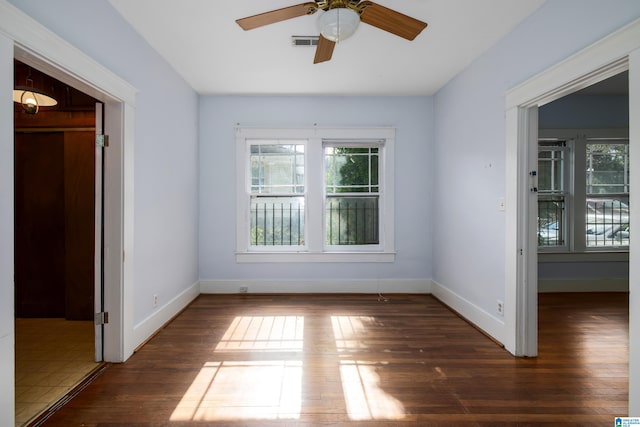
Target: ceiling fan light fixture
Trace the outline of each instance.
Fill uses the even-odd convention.
[[[318,26],[323,37],[331,41],[338,42],[346,39],[352,35],[356,30],[360,21],[360,15],[352,9],[339,7],[341,8],[336,8],[330,9],[320,15],[318,19]]]

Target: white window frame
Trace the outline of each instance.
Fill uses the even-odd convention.
[[[563,218],[564,224],[563,231],[563,244],[552,246],[539,246],[539,252],[568,252],[573,245],[572,243],[574,234],[573,203],[575,198],[573,190],[574,186],[574,171],[575,163],[574,159],[575,141],[572,139],[566,139],[554,137],[540,137],[539,142],[543,141],[552,142],[564,142],[562,172],[562,190],[556,193],[564,196],[564,207]],[[538,201],[544,192],[538,190]],[[538,153],[542,151],[538,144]]]
[[[272,140],[247,138],[244,142],[246,146],[246,166],[247,171],[246,178],[246,193],[248,197],[248,206],[250,214],[251,198],[256,195],[251,191],[252,184],[252,180],[250,160],[251,146],[258,145],[302,145],[305,147],[304,162],[306,168],[308,144],[308,141],[295,139],[284,139]],[[254,245],[251,240],[251,234],[249,230],[248,239],[249,237],[248,249],[250,251],[285,252],[292,252],[303,251],[307,249],[306,238],[302,245],[274,245],[270,246],[258,245]],[[293,197],[301,197],[305,199],[304,221],[305,227],[305,236],[306,236],[306,229],[307,211],[306,207],[307,193],[307,178],[305,170],[304,187],[305,191],[301,193],[281,193],[263,194],[263,196],[270,197],[278,197],[282,196]],[[249,215],[249,229],[251,228],[251,218]]]
[[[394,160],[395,129],[390,127],[338,128],[311,127],[306,128],[274,128],[236,127],[236,263],[289,262],[395,262],[394,211]],[[305,140],[305,245],[301,247],[272,247],[266,248],[251,246],[249,221],[251,172],[249,161],[251,140],[272,140],[276,141]],[[362,142],[380,141],[379,173],[380,195],[379,207],[380,237],[380,245],[353,245],[325,246],[325,222],[324,203],[326,195],[324,179],[324,143],[337,141]]]
[[[586,192],[586,144],[591,143],[595,140],[604,140],[614,142],[618,140],[628,140],[629,136],[628,128],[614,128],[610,129],[539,129],[538,140],[558,139],[567,142],[567,148],[565,166],[570,175],[565,177],[566,238],[565,244],[561,246],[538,247],[538,251],[541,261],[559,261],[563,259],[574,259],[573,254],[602,254],[602,259],[611,260],[610,254],[619,254],[623,257],[628,256],[628,246],[590,247],[586,245],[586,234],[580,230],[585,230],[586,200],[588,196]]]
[[[385,199],[384,185],[385,168],[382,163],[386,156],[386,149],[387,141],[383,140],[361,140],[357,141],[349,140],[334,140],[324,139],[322,147],[323,149],[323,173],[326,169],[326,157],[324,153],[324,148],[328,146],[353,148],[364,147],[376,147],[379,151],[379,166],[378,185],[379,189],[378,194],[379,198],[378,202],[379,243],[367,245],[328,245],[326,242],[326,235],[328,231],[326,225],[326,202],[329,196],[326,190],[326,183],[323,182],[323,237],[324,247],[326,252],[380,252],[384,250],[385,244],[385,236],[383,232],[385,221]],[[371,194],[369,193],[349,193],[358,195]],[[336,193],[335,196],[344,196],[344,193]]]

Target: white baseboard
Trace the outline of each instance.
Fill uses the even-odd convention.
[[[359,279],[357,280],[201,280],[200,285],[200,292],[206,294],[229,294],[240,293],[240,288],[247,287],[247,293],[267,294],[274,293],[395,293],[427,294],[431,292],[432,280],[412,279]]]
[[[146,341],[197,297],[200,293],[200,283],[196,282],[166,304],[159,308],[153,313],[135,326],[133,332],[134,344],[134,348],[136,348]]]
[[[437,282],[432,281],[432,294],[443,303],[451,308],[468,321],[483,331],[499,343],[504,343],[505,329],[504,321],[491,315],[483,309],[475,305]]]
[[[614,278],[616,279],[538,279],[538,292],[629,292],[629,279]]]

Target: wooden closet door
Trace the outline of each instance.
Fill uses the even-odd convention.
[[[65,318],[69,320],[93,320],[94,314],[95,221],[95,131],[75,132],[66,132],[64,150],[65,172],[65,304]]]

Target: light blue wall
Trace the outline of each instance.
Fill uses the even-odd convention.
[[[539,129],[550,129],[619,128],[629,128],[629,99],[627,95],[612,96],[570,95],[543,106],[539,110]]]
[[[505,293],[505,215],[497,209],[497,199],[505,194],[505,92],[511,88],[595,42],[640,16],[640,3],[636,0],[549,0],[520,25],[440,90],[435,98],[435,144],[434,151],[435,177],[433,276],[434,280],[455,294],[495,317],[496,300],[503,300]]]
[[[12,0],[13,4],[138,89],[136,104],[134,175],[135,196],[134,245],[134,323],[140,322],[153,313],[153,294],[159,295],[159,308],[198,280],[198,132],[198,96],[186,83],[126,22],[106,0],[62,0],[50,1],[28,0]]]
[[[585,280],[596,279],[629,279],[629,263],[626,261],[618,262],[555,262],[539,263],[538,271],[539,279],[568,280],[572,280],[581,279]]]
[[[200,101],[200,177],[201,181],[200,246],[200,277],[204,280],[261,280],[284,279],[314,280],[333,279],[430,279],[432,272],[431,256],[432,192],[433,103],[431,97],[229,97],[203,96]],[[395,165],[395,229],[397,256],[395,263],[363,264],[235,264],[236,238],[235,234],[236,214],[235,126],[290,127],[311,126],[316,123],[320,126],[396,126]]]

